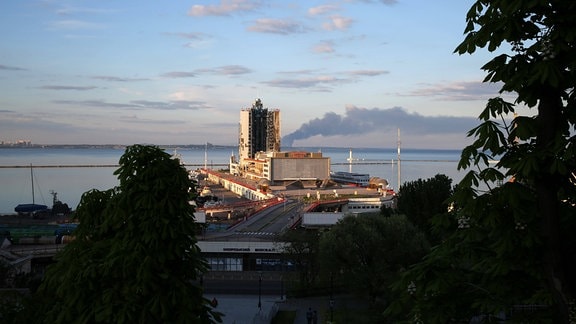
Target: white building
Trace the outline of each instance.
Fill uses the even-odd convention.
[[[239,157],[240,161],[255,158],[256,154],[260,152],[275,152],[280,151],[280,111],[277,109],[270,110],[264,107],[260,99],[257,99],[254,103],[251,108],[242,109],[240,113],[239,146]]]
[[[330,159],[323,157],[321,153],[299,152],[280,152],[280,111],[276,109],[271,110],[264,107],[260,99],[256,99],[251,108],[242,109],[240,113],[239,138],[239,152],[238,161],[233,155],[230,161],[230,173],[248,179],[256,181],[265,180],[270,184],[283,184],[298,180],[311,181],[330,179]]]

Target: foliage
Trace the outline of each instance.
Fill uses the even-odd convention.
[[[12,268],[10,264],[2,258],[0,258],[0,279],[1,277],[0,284],[0,288],[4,288],[9,286],[8,279],[10,277],[11,277]]]
[[[386,296],[388,286],[400,271],[419,260],[428,251],[428,245],[423,233],[410,223],[405,216],[396,215],[389,217],[385,217],[378,215],[363,215],[358,217],[346,216],[321,237],[320,245],[321,257],[323,261],[324,272],[331,276],[337,276],[339,282],[347,283],[350,289],[360,291],[374,302],[379,298]]]
[[[452,179],[442,174],[438,174],[433,177],[425,180],[419,179],[415,181],[407,182],[400,187],[397,205],[398,209],[398,213],[406,215],[410,221],[426,234],[429,241],[437,241],[437,238],[432,233],[430,223],[433,216],[446,213],[449,207],[448,200],[453,192],[452,187]]]
[[[22,306],[25,301],[25,298],[23,290],[11,289],[2,289],[0,292],[0,322],[5,323],[17,323],[21,322],[19,319],[23,314],[25,310],[23,306]]]
[[[575,96],[576,74],[576,2],[569,0],[548,1],[538,0],[525,1],[479,0],[474,3],[467,15],[466,38],[456,49],[459,54],[472,53],[482,47],[494,52],[505,43],[504,51],[482,67],[487,73],[485,82],[500,83],[503,96],[490,99],[479,117],[481,123],[467,134],[475,141],[462,151],[459,169],[471,169],[461,181],[451,200],[456,208],[450,216],[438,216],[434,221],[438,228],[451,229],[452,234],[409,272],[395,286],[396,291],[405,293],[387,312],[389,316],[410,310],[407,320],[424,319],[431,322],[444,322],[470,319],[473,315],[498,316],[505,314],[513,320],[522,321],[524,315],[537,323],[546,320],[565,324],[576,318],[571,317],[568,305],[574,301],[576,283],[574,279],[576,246],[573,236],[576,220],[575,202],[576,138],[573,134],[576,121]],[[544,318],[537,318],[542,312],[518,313],[519,305],[536,305],[545,310]],[[532,116],[519,116],[515,114],[518,106],[537,110]],[[514,92],[517,96],[514,102],[505,101]],[[514,113],[511,123],[506,119]],[[488,163],[496,158],[497,164]]]
[[[271,321],[271,324],[293,324],[295,320],[296,316],[296,311],[278,311],[277,313]]]
[[[77,209],[77,216],[80,222],[75,233],[76,239],[55,257],[57,262],[48,268],[38,298],[44,298],[43,317],[46,322],[57,323],[83,323],[92,322],[123,323],[128,322],[151,323],[167,322],[174,323],[206,323],[219,321],[219,315],[212,310],[208,300],[202,296],[202,289],[196,282],[200,274],[207,270],[207,265],[201,257],[195,236],[196,226],[193,216],[194,209],[188,202],[189,190],[194,188],[184,167],[159,148],[152,146],[135,145],[127,148],[120,160],[120,167],[115,172],[119,180],[119,187],[104,191],[92,190],[84,194]]]
[[[314,287],[318,276],[319,268],[318,262],[319,248],[319,234],[318,230],[298,229],[285,232],[281,237],[281,241],[289,243],[286,246],[283,252],[287,259],[292,261],[298,274],[297,286],[295,288],[300,291],[304,291]]]

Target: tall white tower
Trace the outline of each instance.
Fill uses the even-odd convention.
[[[240,113],[239,146],[239,159],[241,163],[246,159],[251,159],[255,157],[256,153],[261,152],[276,152],[280,151],[280,111],[277,109],[272,109],[264,108],[261,99],[257,99],[254,103],[251,108],[243,108]]]

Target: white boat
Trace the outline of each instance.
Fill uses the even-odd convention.
[[[350,172],[339,171],[335,172],[330,171],[330,175],[331,179],[336,182],[339,183],[365,187],[369,185],[370,178],[370,174],[365,174]]]

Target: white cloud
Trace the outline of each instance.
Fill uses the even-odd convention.
[[[334,42],[332,41],[322,41],[314,46],[312,50],[316,53],[332,53],[335,51],[334,46]]]
[[[314,7],[309,8],[308,10],[308,14],[311,15],[320,15],[339,10],[339,6],[332,4],[325,4],[327,5],[322,5]]]
[[[330,21],[322,24],[323,29],[331,31],[336,30],[342,30],[340,31],[346,30],[350,27],[353,22],[354,21],[350,18],[345,17],[338,15],[334,15],[329,17]]]
[[[350,80],[337,78],[332,76],[325,75],[315,76],[315,77],[295,79],[277,79],[268,81],[264,83],[272,87],[289,88],[316,88],[323,91],[329,91],[328,86],[331,86],[350,82]]]
[[[162,77],[169,78],[189,78],[194,77],[197,75],[193,72],[177,71],[172,71],[174,72],[169,72],[161,74]]]
[[[252,11],[260,7],[261,5],[258,1],[242,0],[221,0],[219,4],[213,5],[193,5],[191,9],[188,14],[191,16],[225,16],[240,12]]]
[[[256,19],[255,23],[247,28],[249,31],[265,33],[280,34],[284,35],[307,32],[307,28],[300,24],[294,21],[288,20],[266,18]]]
[[[501,86],[500,84],[489,83],[485,83],[477,81],[461,81],[459,82],[437,84],[433,84],[413,91],[408,95],[412,96],[435,97],[446,100],[485,100],[491,97],[497,96]]]

